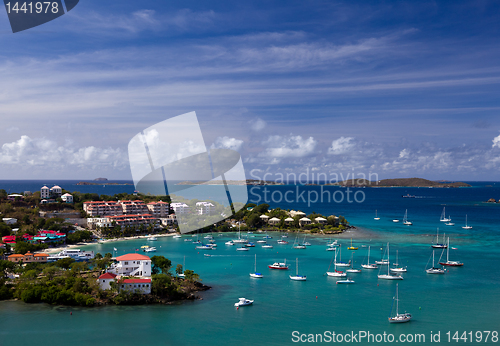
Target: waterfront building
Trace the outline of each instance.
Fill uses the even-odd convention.
[[[170,213],[169,203],[163,202],[164,201],[161,201],[157,202],[151,202],[147,204],[147,207],[150,214],[157,218],[163,218],[167,217]]]
[[[99,276],[98,280],[97,280],[102,291],[103,290],[107,290],[111,289],[111,282],[114,282],[117,275],[107,272]]]
[[[151,292],[151,279],[124,279],[120,284],[119,290],[126,290],[132,292],[137,292],[141,294],[150,294]]]
[[[117,263],[111,265],[108,272],[118,275],[123,276],[132,276],[147,277],[151,277],[151,259],[147,256],[140,254],[134,253],[116,257]]]
[[[43,253],[38,253],[34,254],[30,252],[25,253],[24,255],[20,254],[14,254],[7,257],[8,261],[14,262],[17,263],[22,261],[24,263],[34,263],[32,262],[41,263],[46,263],[47,261],[48,255]]]
[[[141,214],[139,215],[129,215],[107,216],[108,222],[112,224],[114,222],[119,226],[123,228],[127,226],[131,226],[135,227],[135,226],[155,224],[159,221],[150,214]]]
[[[8,225],[12,225],[17,223],[17,219],[15,218],[2,218],[2,221]]]
[[[168,215],[168,217],[164,218],[160,218],[161,225],[164,226],[168,226],[166,227],[172,226],[176,224],[177,224],[177,219],[175,214],[170,214],[172,215]]]
[[[149,214],[149,210],[147,205],[142,201],[140,200],[131,201],[129,200],[128,200],[116,202],[122,206],[122,211],[124,215]]]
[[[92,201],[88,202],[83,202],[83,210],[90,216],[102,216],[100,217],[109,216],[123,215],[123,208],[121,204],[117,202],[111,201],[107,202],[103,201]]]

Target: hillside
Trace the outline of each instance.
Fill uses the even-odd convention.
[[[377,181],[369,181],[364,179],[352,180],[348,180],[340,182],[333,185],[350,186],[355,186],[378,187],[427,187],[446,188],[469,187],[471,185],[461,182],[441,182],[433,181],[421,178],[398,178],[394,179],[385,179]]]

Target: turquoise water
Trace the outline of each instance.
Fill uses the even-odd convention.
[[[289,234],[289,245],[277,245],[278,233],[270,233],[273,249],[262,249],[259,244],[247,252],[236,251],[235,246],[227,246],[223,243],[236,235],[214,236],[218,245],[217,250],[198,252],[194,245],[181,239],[159,238],[155,245],[158,249],[157,255],[163,255],[172,260],[174,266],[185,258],[186,268],[199,273],[205,284],[212,286],[212,290],[200,294],[204,299],[165,306],[145,306],[88,308],[72,308],[25,304],[18,302],[0,302],[0,345],[22,345],[35,342],[49,345],[86,345],[91,344],[128,345],[149,343],[155,345],[221,345],[230,344],[251,345],[258,344],[273,345],[292,344],[292,331],[317,334],[332,330],[338,333],[364,332],[402,334],[425,334],[427,344],[431,333],[441,332],[441,342],[445,344],[445,332],[500,330],[499,295],[500,238],[498,228],[500,221],[499,205],[481,203],[489,198],[500,198],[500,188],[478,184],[472,189],[361,189],[367,194],[364,203],[314,203],[308,207],[306,203],[271,203],[273,207],[291,208],[345,216],[352,224],[360,227],[336,238],[343,244],[342,259],[347,262],[353,252],[356,267],[364,261],[371,245],[371,260],[380,259],[381,249],[390,241],[392,263],[398,250],[400,263],[409,267],[399,285],[401,309],[413,313],[413,322],[392,326],[387,322],[397,282],[378,280],[376,270],[349,275],[357,282],[352,285],[337,285],[335,279],[324,275],[332,259],[332,252],[325,251],[328,238],[321,236],[306,239],[313,245],[304,250],[291,249],[295,235]],[[432,253],[431,246],[437,227],[451,237],[450,258],[466,263],[462,268],[451,268],[446,275],[427,275],[424,270]],[[143,239],[95,245],[87,247],[102,253],[111,252],[116,246],[118,255],[134,251],[147,243]],[[266,265],[286,259],[290,266],[290,271],[271,271]],[[457,226],[446,226],[438,220],[444,205]],[[305,282],[290,281],[288,275],[294,273],[296,257],[299,262],[299,272],[309,279]],[[237,309],[233,306],[240,296],[254,300],[254,305]],[[402,219],[406,208],[414,226],[392,223],[393,218]],[[251,279],[248,274],[253,270],[255,253],[257,256],[257,270],[264,274],[264,279]],[[351,237],[360,250],[348,251],[345,247],[350,245]],[[466,212],[472,230],[462,230]],[[287,186],[267,187],[285,193]],[[427,198],[400,198],[407,193]],[[373,220],[376,208],[381,221]],[[263,235],[255,233],[253,240],[258,240]],[[302,187],[314,191],[318,186]],[[441,255],[436,250],[436,260]],[[491,342],[480,344],[495,345]]]

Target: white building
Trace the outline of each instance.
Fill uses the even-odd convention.
[[[108,227],[112,227],[112,221],[108,218],[104,217],[106,218],[87,218],[87,227],[91,229],[103,228]]]
[[[159,218],[164,218],[168,216],[169,214],[169,203],[163,202],[164,201],[160,201],[158,202],[151,202],[147,204],[147,208],[149,209],[149,214],[152,214],[154,217]]]
[[[184,214],[188,213],[190,208],[187,204],[183,203],[171,203],[171,206],[175,213],[176,214],[181,215],[179,214]]]
[[[41,199],[46,199],[50,198],[50,190],[47,186],[43,186],[41,189]]]
[[[67,193],[63,195],[62,194],[61,198],[64,202],[69,203],[73,203],[73,196],[71,194]]]
[[[147,256],[135,253],[131,253],[115,258],[119,262],[112,265],[108,271],[109,272],[117,275],[128,276],[151,277],[151,259]]]
[[[120,284],[119,290],[125,290],[133,292],[137,292],[141,294],[150,294],[151,292],[151,279],[124,279]]]
[[[197,210],[199,215],[208,215],[212,214],[215,210],[215,207],[212,203],[208,202],[197,202],[196,205]]]
[[[103,274],[98,278],[99,285],[102,291],[103,290],[107,290],[111,289],[111,282],[114,282],[116,278],[116,275],[108,272]]]
[[[17,223],[17,219],[15,218],[3,218],[2,221],[8,225],[12,225]]]
[[[56,196],[58,197],[62,195],[62,189],[61,187],[56,185],[51,188],[50,187],[50,192],[51,196]]]
[[[160,218],[160,219],[162,226],[172,226],[178,223],[177,222],[176,215],[174,214],[172,214],[165,218]]]

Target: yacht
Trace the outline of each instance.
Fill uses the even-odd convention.
[[[368,258],[367,264],[362,264],[361,267],[367,269],[376,269],[379,267],[375,264],[370,264],[369,260],[370,256],[370,248],[371,248],[369,245]]]
[[[433,249],[432,258],[432,267],[425,270],[429,274],[445,274],[445,269],[441,268],[438,268],[434,266],[434,251]]]
[[[276,262],[271,265],[269,265],[267,266],[271,269],[286,270],[288,269],[288,266],[286,264],[286,258],[284,263]]]
[[[399,313],[399,309],[398,288],[398,284],[396,284],[396,295],[393,299],[393,304],[394,306],[394,301],[396,301],[396,314],[393,316],[388,318],[389,323],[401,323],[408,322],[412,319],[412,315],[410,313],[406,313],[406,312],[402,314]],[[391,308],[391,312],[392,314],[392,310]]]
[[[387,243],[387,251],[388,255],[387,264],[387,274],[379,274],[378,277],[379,279],[392,280],[403,280],[403,278],[401,275],[397,275],[390,272],[389,265],[389,257],[390,259],[389,250],[389,243]]]
[[[293,275],[289,275],[289,277],[291,280],[300,281],[306,281],[306,276],[304,275],[299,275],[298,272],[298,258],[296,258],[296,275],[292,276]]]
[[[245,298],[239,298],[239,301],[233,305],[237,307],[243,306],[253,305],[254,300],[250,300]]]
[[[60,259],[69,258],[71,258],[78,262],[79,261],[87,261],[94,258],[94,252],[92,251],[83,251],[79,249],[65,249],[60,252],[59,253],[54,255],[48,256],[47,261],[50,262],[54,262]]]

